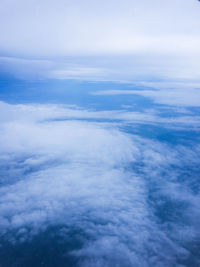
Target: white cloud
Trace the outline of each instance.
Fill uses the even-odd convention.
[[[199,212],[198,206],[199,196],[192,193],[184,183],[178,183],[179,169],[170,169],[172,164],[180,168],[184,165],[198,163],[199,147],[191,149],[178,146],[173,148],[165,144],[124,133],[114,126],[95,122],[81,121],[62,121],[64,107],[60,110],[49,106],[9,105],[4,103],[3,108],[8,117],[1,124],[0,132],[1,164],[12,166],[12,173],[9,168],[3,175],[8,175],[2,182],[0,197],[0,230],[4,237],[11,235],[14,243],[20,238],[21,242],[25,241],[45,230],[49,226],[61,225],[66,228],[66,240],[71,228],[81,229],[89,239],[83,237],[83,247],[73,252],[76,257],[83,257],[82,266],[109,266],[116,263],[139,266],[161,265],[170,266],[175,263],[177,258],[187,258],[190,254],[189,249],[184,248],[185,243],[192,241],[194,235],[199,236],[198,228]],[[181,212],[181,218],[191,217],[191,223],[169,222],[171,229],[170,234],[164,224],[161,229],[154,214],[154,205],[162,205],[162,197],[188,204]],[[155,201],[151,206],[148,197],[151,186],[155,186],[154,198],[159,197],[160,202]],[[61,116],[61,121],[51,121],[49,117],[53,118]],[[181,236],[181,231],[187,236],[184,240]],[[76,116],[80,115],[75,108]],[[180,232],[177,237],[177,226]],[[49,121],[43,120],[48,117]]]
[[[85,1],[67,1],[59,0],[58,2],[50,1],[32,1],[27,2],[23,0],[17,2],[5,0],[1,2],[1,25],[5,25],[1,30],[1,50],[10,53],[19,53],[33,55],[60,55],[72,53],[124,53],[152,51],[174,51],[178,53],[182,50],[191,53],[199,52],[199,13],[200,7],[197,1],[178,0],[174,1],[161,2],[157,0],[152,2],[145,0],[139,2],[127,0],[122,3],[121,1],[93,1],[89,0]]]
[[[158,53],[149,54],[149,53],[139,53],[132,55],[111,55],[77,56],[69,56],[61,58],[54,58],[50,57],[47,59],[37,58],[0,57],[0,74],[6,75],[8,74],[21,79],[68,79],[74,79],[94,81],[110,81],[130,83],[150,84],[153,81],[162,81],[161,86],[165,85],[170,82],[178,86],[186,84],[191,86],[197,83],[199,84],[200,68],[197,54],[192,56],[187,53],[183,56],[173,55],[165,55]]]
[[[125,108],[120,110],[107,110],[101,111],[89,110],[81,108],[77,106],[63,105],[56,105],[50,104],[42,105],[38,104],[32,105],[31,104],[27,105],[23,104],[13,105],[4,102],[0,102],[0,112],[5,115],[0,118],[0,122],[3,123],[9,127],[10,123],[18,123],[19,120],[22,123],[29,123],[30,120],[34,122],[41,123],[46,121],[67,120],[72,120],[81,119],[85,120],[96,119],[101,119],[106,120],[101,124],[108,126],[107,121],[111,125],[125,123],[134,123],[135,125],[144,124],[157,125],[161,125],[164,127],[176,127],[183,128],[186,126],[194,127],[198,127],[200,122],[200,117],[194,113],[184,109],[184,110],[177,108],[178,104],[176,102],[175,109],[168,105],[169,110],[173,110],[174,114],[178,114],[180,116],[168,117],[162,117],[162,114],[154,109],[147,109],[142,112],[136,111],[129,111]],[[115,93],[119,94],[134,93],[135,91],[118,91],[111,91],[100,91],[99,94],[111,94]],[[136,93],[141,93],[141,95],[143,91],[136,91]],[[168,102],[163,104],[169,104]],[[187,100],[189,101],[189,96]]]
[[[199,107],[200,105],[200,89],[198,88],[179,88],[173,87],[175,88],[165,88],[154,90],[148,89],[150,90],[109,90],[99,91],[92,94],[97,95],[106,95],[110,96],[115,95],[139,95],[147,97],[153,100],[155,103],[168,105],[172,106]]]
[[[0,30],[1,41],[0,48],[1,57],[25,58],[33,65],[29,68],[25,68],[25,62],[18,63],[19,69],[14,62],[7,63],[3,60],[1,71],[5,69],[21,79],[27,76],[36,77],[71,78],[84,78],[102,80],[131,80],[152,77],[163,77],[191,79],[199,78],[199,67],[200,44],[199,31],[200,25],[199,18],[200,6],[197,0],[190,1],[186,0],[154,1],[143,0],[139,2],[135,0],[117,1],[93,1],[89,0],[85,1],[76,0],[42,1],[34,0],[26,1],[2,0],[1,5],[0,24],[4,26]],[[98,56],[103,57],[102,61],[90,56]],[[82,62],[82,57],[87,57],[87,62]],[[39,69],[37,61],[41,61]],[[123,61],[119,56],[126,58]]]

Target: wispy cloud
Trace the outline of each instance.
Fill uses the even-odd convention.
[[[33,105],[29,104],[24,104],[12,105],[4,102],[0,102],[0,110],[2,114],[6,114],[0,118],[0,122],[6,124],[19,121],[24,122],[29,122],[30,120],[34,122],[44,122],[60,120],[89,120],[93,119],[96,120],[102,120],[105,124],[108,120],[110,124],[121,123],[132,123],[136,125],[141,124],[162,125],[162,127],[185,127],[183,126],[197,127],[199,126],[200,118],[198,114],[185,110],[179,109],[175,104],[175,111],[172,107],[173,112],[179,116],[162,117],[162,112],[155,109],[147,109],[142,112],[136,111],[130,111],[125,108],[116,110],[109,110],[97,111],[92,109],[88,110],[77,106],[69,105],[37,104]],[[107,93],[112,92],[114,91],[104,91]],[[171,106],[165,106],[170,109],[171,111]],[[122,95],[124,92],[122,90]]]
[[[100,91],[92,93],[92,94],[97,95],[105,95],[109,96],[116,95],[139,95],[152,99],[155,103],[168,105],[171,106],[183,106],[199,107],[200,105],[200,88],[178,88],[174,87],[176,88],[164,88],[156,90],[150,90],[152,89],[146,90],[108,90]]]

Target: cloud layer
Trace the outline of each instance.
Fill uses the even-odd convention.
[[[200,44],[199,31],[200,25],[199,18],[200,6],[198,1],[179,0],[162,2],[158,0],[154,1],[143,0],[139,2],[135,0],[117,1],[79,1],[64,0],[54,1],[24,1],[2,0],[1,5],[0,24],[4,26],[0,30],[1,39],[0,50],[0,73],[8,73],[21,78],[39,77],[88,79],[105,80],[128,80],[158,77],[165,77],[185,79],[199,79],[199,67]]]
[[[97,95],[106,95],[110,96],[115,95],[140,95],[151,99],[157,104],[163,104],[171,106],[199,107],[200,105],[200,88],[192,88],[188,87],[184,88],[179,88],[173,87],[175,88],[160,88],[157,90],[150,90],[152,89],[146,90],[111,90],[99,91],[92,94]]]
[[[192,183],[188,185],[188,179],[178,182],[184,172],[182,168],[187,165],[192,168],[197,165],[200,147],[190,148],[179,146],[173,148],[166,144],[124,133],[114,124],[72,120],[55,120],[55,113],[59,117],[63,112],[67,113],[71,110],[55,106],[52,114],[48,106],[10,105],[2,104],[7,118],[1,122],[0,137],[1,157],[1,182],[0,207],[1,237],[15,246],[31,241],[34,237],[39,235],[50,227],[59,227],[66,245],[74,229],[79,232],[78,239],[82,240],[82,246],[70,250],[71,255],[79,260],[78,266],[116,266],[120,264],[124,266],[171,266],[189,260],[192,252],[189,244],[199,237],[198,225],[200,217],[198,206],[200,196],[193,191]],[[160,217],[156,212],[161,212]],[[90,112],[86,111],[87,117]]]
[[[12,0],[10,1],[1,1],[1,24],[6,26],[1,28],[1,51],[9,53],[32,55],[47,55],[62,56],[71,53],[82,54],[101,53],[123,53],[146,52],[173,52],[177,53],[181,52],[194,53],[199,52],[199,3],[195,1],[180,0],[163,2],[157,1],[150,2],[146,0],[138,1],[125,0],[122,5],[121,1],[87,1],[67,1],[59,0],[58,2],[50,1],[29,1],[29,3],[23,0],[16,2]]]

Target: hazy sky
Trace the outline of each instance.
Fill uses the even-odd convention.
[[[196,77],[198,76],[196,69],[199,69],[200,47],[200,3],[196,0],[170,0],[166,1],[158,0],[142,0],[138,1],[134,0],[111,0],[107,1],[103,0],[60,0],[56,1],[48,0],[17,0],[2,0],[0,4],[0,32],[1,40],[0,44],[1,68],[7,68],[12,71],[18,69],[15,67],[16,61],[13,63],[6,57],[22,58],[26,60],[32,59],[31,65],[35,66],[35,59],[38,67],[38,59],[49,60],[41,63],[42,69],[52,70],[61,73],[61,78],[64,70],[65,76],[69,76],[69,71],[81,73],[82,76],[87,74],[92,68],[92,74],[96,73],[100,70],[102,76],[102,67],[98,63],[94,65],[90,60],[88,69],[88,62],[83,64],[84,71],[80,70],[80,62],[76,65],[77,61],[70,60],[70,70],[65,66],[55,67],[55,60],[66,58],[70,56],[80,57],[97,56],[115,57],[126,55],[134,57],[135,66],[144,66],[144,58],[156,57],[156,62],[159,61],[159,67],[151,60],[156,69],[158,70],[162,61],[166,61],[169,57],[173,59],[171,63],[178,64],[177,69],[183,64],[189,64],[189,70],[193,69],[192,75]],[[105,75],[105,69],[110,69],[114,68],[103,63],[103,72]],[[21,67],[23,69],[24,60]]]
[[[199,165],[200,145],[199,140],[200,111],[200,2],[195,0],[16,0],[0,0],[0,100],[0,225],[1,266],[77,266],[81,267],[118,266],[168,267],[173,266],[199,266],[200,222]],[[57,262],[58,257],[63,259],[61,263]],[[99,81],[115,81],[102,83]]]

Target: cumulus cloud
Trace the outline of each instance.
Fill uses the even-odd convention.
[[[58,107],[54,106],[51,114],[48,106],[10,105],[5,103],[2,105],[7,118],[1,124],[0,132],[1,162],[2,176],[1,174],[0,214],[1,234],[2,238],[16,245],[30,240],[50,227],[57,226],[63,231],[64,242],[68,242],[74,228],[78,232],[82,242],[81,247],[70,250],[71,255],[80,259],[79,266],[108,266],[120,264],[126,266],[140,266],[161,265],[170,266],[176,262],[186,259],[190,256],[190,249],[187,244],[192,241],[195,235],[199,236],[198,227],[199,213],[198,206],[199,196],[192,191],[192,187],[185,182],[179,183],[181,168],[189,164],[192,169],[197,163],[200,148],[196,146],[193,150],[179,146],[173,148],[168,145],[134,135],[127,134],[114,125],[103,123],[73,120],[62,120],[64,108],[60,112]],[[175,211],[167,222],[172,229],[169,233],[167,225],[160,223],[155,210],[163,210],[165,216],[169,216],[163,207],[173,202]],[[180,221],[173,221],[176,212],[179,212]],[[189,216],[193,219],[189,222],[185,219]],[[178,209],[179,205],[183,205],[185,209]],[[61,116],[59,121],[55,119],[55,113],[57,117]]]

